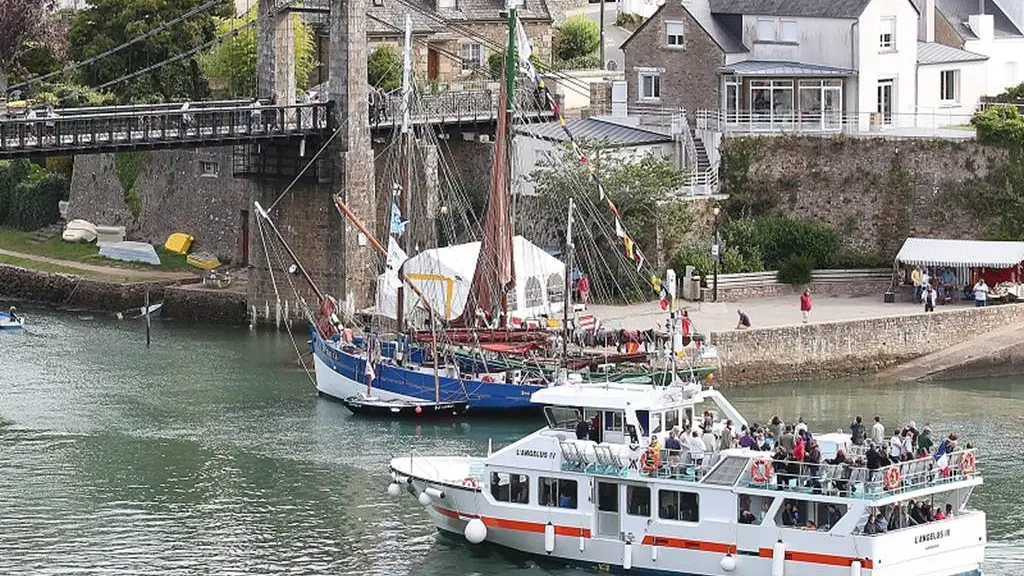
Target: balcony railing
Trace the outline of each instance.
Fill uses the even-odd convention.
[[[883,136],[970,138],[975,134],[969,122],[974,112],[964,112],[962,108],[918,110],[914,112],[883,115],[875,112],[850,114],[834,112],[798,112],[746,111],[698,110],[695,115],[696,129],[729,133],[752,134],[783,134],[824,135],[837,134]]]

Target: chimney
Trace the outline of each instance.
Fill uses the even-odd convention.
[[[991,42],[994,37],[994,17],[989,14],[975,14],[969,16],[968,25],[981,42]]]
[[[931,43],[935,41],[935,0],[924,0],[923,8],[924,30],[924,42]]]

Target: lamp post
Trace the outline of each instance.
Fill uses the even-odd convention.
[[[714,261],[713,282],[713,289],[712,298],[713,302],[717,302],[718,286],[718,277],[720,254],[718,232],[718,218],[720,214],[720,207],[716,205],[713,210],[714,219],[713,222],[713,233],[712,256]]]

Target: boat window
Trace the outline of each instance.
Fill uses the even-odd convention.
[[[598,482],[598,510],[602,512],[618,512],[618,484],[605,482]]]
[[[554,430],[575,430],[578,419],[581,415],[579,410],[575,408],[560,406],[545,406],[544,411],[547,422],[549,427]]]
[[[773,496],[757,496],[741,495],[738,500],[738,508],[737,515],[739,523],[746,524],[761,524],[775,499]]]
[[[650,435],[656,434],[662,432],[662,413],[658,412],[650,414]]]
[[[650,516],[651,493],[648,487],[635,486],[629,485],[627,488],[627,513],[636,516]]]
[[[574,480],[555,478],[539,477],[538,481],[540,498],[539,505],[543,506],[576,509],[578,500],[577,493],[577,482]]]
[[[809,501],[797,499],[786,499],[775,517],[776,525],[794,529],[829,531],[834,525],[840,521],[847,511],[847,505]]]
[[[623,431],[623,416],[622,412],[605,411],[603,419],[604,423],[604,430],[609,431]]]
[[[667,490],[659,490],[659,518],[669,520],[692,522],[699,522],[699,497],[696,493]]]
[[[675,426],[679,424],[678,410],[670,410],[665,412],[664,429],[667,430],[671,430]]]
[[[692,406],[684,409],[684,417],[685,415],[684,424],[684,431],[688,431],[693,425],[693,410]]]
[[[637,420],[640,426],[640,434],[649,434],[650,429],[650,415],[649,411],[645,410],[636,411]]]
[[[491,474],[490,490],[493,498],[498,501],[525,504],[529,504],[529,479],[526,475],[495,472]]]

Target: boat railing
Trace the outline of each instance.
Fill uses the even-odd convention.
[[[787,491],[826,494],[862,499],[875,499],[966,479],[977,474],[976,449],[954,451],[938,458],[931,456],[896,463],[873,469],[861,465],[773,461],[767,452],[764,457],[751,459],[748,469],[740,478],[740,482],[752,487],[759,487]]]

